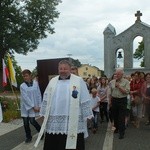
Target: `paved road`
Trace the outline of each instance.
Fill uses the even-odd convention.
[[[38,148],[34,148],[34,146],[33,146],[37,137],[37,134],[34,128],[31,125],[32,131],[33,139],[31,143],[29,144],[24,143],[24,131],[23,126],[22,126],[15,129],[14,130],[0,136],[0,150],[34,150],[34,149],[38,150],[42,150],[43,144],[43,140],[41,140],[39,145]],[[89,132],[89,137],[85,140],[86,146],[86,150],[96,150],[98,148],[102,149],[102,148],[104,141],[106,131],[107,127],[107,125],[106,123],[99,125],[99,129],[97,133],[95,134],[94,135],[90,129]],[[39,119],[38,121],[40,123],[41,123]],[[95,143],[94,145],[92,144]],[[100,136],[101,134],[101,138]]]
[[[150,150],[150,126],[146,126],[145,123],[145,121],[144,118],[139,129],[134,128],[130,123],[130,125],[126,131],[126,134],[124,139],[122,140],[118,140],[118,138],[116,134],[114,135],[113,146],[113,150]]]
[[[110,129],[109,125],[106,123],[99,124],[99,129],[97,133],[95,134],[92,133],[90,129],[89,132],[89,137],[85,140],[86,146],[86,150],[150,150],[150,126],[145,126],[144,123],[144,118],[142,124],[139,129],[134,128],[131,124],[129,126],[126,131],[125,138],[121,140],[119,139],[118,138],[118,134],[114,134]],[[0,136],[0,150],[33,150],[35,149],[33,145],[37,136],[35,129],[32,128],[33,134],[34,134],[33,141],[29,144],[25,144],[24,141],[24,131],[23,127],[18,127],[18,128],[14,130]],[[42,150],[43,145],[43,141],[40,141],[40,143],[37,149],[35,150]]]

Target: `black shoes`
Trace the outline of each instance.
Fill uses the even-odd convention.
[[[42,141],[44,138],[44,133],[41,138]]]
[[[119,137],[119,139],[124,139],[124,135],[122,134],[120,134]]]
[[[104,121],[105,120],[101,120],[100,123],[103,123]]]
[[[119,133],[119,139],[124,139],[124,131],[123,133]],[[119,132],[116,128],[114,132],[115,134]]]
[[[32,140],[32,138],[27,138],[25,141],[25,143],[30,143]]]
[[[124,139],[124,132],[123,132],[119,134],[119,139]]]
[[[114,133],[118,133],[118,129],[115,129]]]
[[[149,120],[147,123],[145,123],[146,126],[150,125],[150,124]]]
[[[30,143],[32,141],[32,137],[30,138],[26,138],[25,143]],[[41,138],[41,140],[43,140],[45,135],[43,134]]]

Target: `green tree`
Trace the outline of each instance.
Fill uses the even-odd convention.
[[[81,65],[81,62],[77,59],[72,59],[72,65],[78,67],[82,66]]]
[[[140,43],[139,41],[139,45],[134,54],[134,58],[140,60],[138,59],[142,59],[140,66],[143,67],[144,67],[144,42],[143,39]]]
[[[38,77],[37,70],[37,65],[32,71],[32,77],[34,78]]]
[[[39,43],[38,39],[41,39],[46,38],[48,33],[53,34],[54,32],[54,27],[51,26],[55,23],[55,18],[58,18],[60,12],[56,11],[56,6],[59,4],[60,0],[4,0],[0,2],[0,49],[1,57],[4,57],[4,54],[9,51],[14,52],[14,51],[19,54],[25,54],[25,55],[29,52],[31,52],[36,49]]]
[[[54,29],[53,25],[60,13],[56,10],[56,6],[62,1],[58,0],[1,0],[0,3],[0,69],[2,68],[2,58],[4,58],[5,54],[8,53],[14,54],[14,52],[25,55],[29,52],[31,52],[38,48],[37,47],[39,43],[39,40],[47,37],[48,33],[52,34],[54,33]],[[0,75],[0,79],[2,79],[2,70],[0,70]],[[1,81],[0,81],[1,84],[3,82]]]

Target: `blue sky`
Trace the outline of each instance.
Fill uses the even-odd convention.
[[[124,1],[110,0],[62,0],[62,1],[57,8],[60,13],[59,17],[54,25],[56,33],[52,35],[48,35],[47,38],[42,40],[39,45],[37,49],[33,52],[29,53],[26,56],[22,55],[15,54],[15,58],[23,70],[27,68],[31,70],[35,68],[37,64],[37,60],[46,59],[67,57],[70,53],[72,58],[77,59],[83,64],[87,63],[93,66],[95,66],[103,70],[104,66],[104,57],[103,32],[106,27],[109,23],[114,26],[116,30],[116,35],[122,32],[134,24],[135,20],[136,20],[135,15],[136,11],[139,10],[141,11],[143,15],[141,18],[142,21],[148,24],[150,24],[149,20],[150,16],[149,9],[150,1],[148,0],[140,1],[142,0],[128,0]]]

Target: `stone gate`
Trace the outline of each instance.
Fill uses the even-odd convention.
[[[142,22],[140,18],[141,18],[142,14],[140,11],[137,11],[137,13],[135,15],[137,18],[134,24],[120,34],[116,35],[116,31],[114,27],[110,24],[106,27],[103,33],[104,35],[104,72],[106,76],[111,77],[114,72],[116,68],[116,54],[118,50],[119,49],[123,49],[124,53],[124,67],[125,74],[130,74],[130,73],[135,71],[135,70],[147,72],[150,71],[150,25],[146,24],[147,23]],[[144,61],[145,67],[143,68],[133,68],[133,43],[134,39],[138,36],[139,36],[143,37],[144,45]]]

